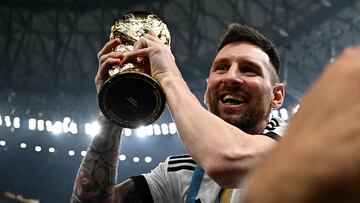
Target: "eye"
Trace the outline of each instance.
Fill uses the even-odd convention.
[[[257,68],[250,66],[244,66],[241,68],[241,72],[249,76],[255,76],[260,75],[257,69]]]
[[[215,66],[214,65],[213,72],[221,73],[225,73],[228,69],[228,66],[225,64],[219,64]]]

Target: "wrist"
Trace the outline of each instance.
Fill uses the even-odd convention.
[[[101,130],[100,129],[100,134],[106,134],[111,132],[112,133],[117,133],[121,134],[123,128],[115,124],[104,116],[102,112],[100,111],[99,115],[97,120],[100,126]],[[104,133],[105,132],[107,133]]]
[[[170,74],[165,77],[164,77],[160,80],[158,80],[161,86],[164,90],[165,92],[168,89],[172,88],[179,85],[186,84],[181,75]]]

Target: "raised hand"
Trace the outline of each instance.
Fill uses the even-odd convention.
[[[132,52],[127,53],[121,64],[125,64],[131,62],[136,63],[138,57],[144,58],[146,63],[150,66],[151,72],[151,76],[155,79],[161,84],[161,83],[165,78],[173,76],[178,77],[182,77],[176,65],[174,57],[170,49],[170,47],[165,45],[156,35],[153,31],[151,31],[140,39],[134,44],[134,48]]]
[[[109,77],[109,70],[114,66],[119,66],[121,63],[125,55],[122,53],[113,51],[113,49],[121,43],[120,39],[116,38],[106,43],[102,49],[98,52],[97,57],[99,62],[99,66],[97,74],[95,78],[95,83],[98,94],[99,92],[101,87]]]

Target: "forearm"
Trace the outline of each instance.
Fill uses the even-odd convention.
[[[250,136],[237,128],[225,122],[221,119],[203,108],[196,98],[190,91],[186,85],[185,81],[179,78],[168,80],[163,84],[167,97],[167,101],[173,117],[177,126],[180,137],[186,149],[195,161],[202,165],[207,173],[216,180],[218,176],[221,181],[217,183],[232,186],[238,183],[246,173],[257,161],[260,156],[256,156],[266,151],[269,147],[268,143],[262,142],[256,143],[254,136]],[[268,140],[269,143],[274,141]]]
[[[76,178],[71,202],[104,202],[108,203],[113,202],[117,174],[118,154],[120,144],[121,132],[121,128],[113,124],[101,115],[98,120],[101,127],[100,133],[94,137],[88,149],[85,157],[80,167]]]
[[[222,125],[218,118],[210,113],[204,108],[201,105],[194,95],[190,91],[185,82],[180,78],[176,78],[167,81],[163,86],[165,90],[169,107],[173,118],[177,126],[178,131],[182,141],[187,150],[188,150],[196,161],[201,160],[203,154],[198,152],[213,151],[209,148],[215,147],[222,144],[221,142],[214,142],[214,134],[218,132],[219,126],[217,125]],[[201,134],[206,134],[206,142],[204,142],[205,137]],[[215,144],[210,146],[210,143],[214,143]],[[196,147],[190,147],[192,146],[198,146]],[[205,145],[209,145],[208,147]]]

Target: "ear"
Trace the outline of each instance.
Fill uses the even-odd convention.
[[[271,104],[272,108],[276,109],[277,108],[281,107],[284,101],[285,92],[284,89],[284,84],[282,83],[276,83],[274,87],[273,88],[273,98]]]

